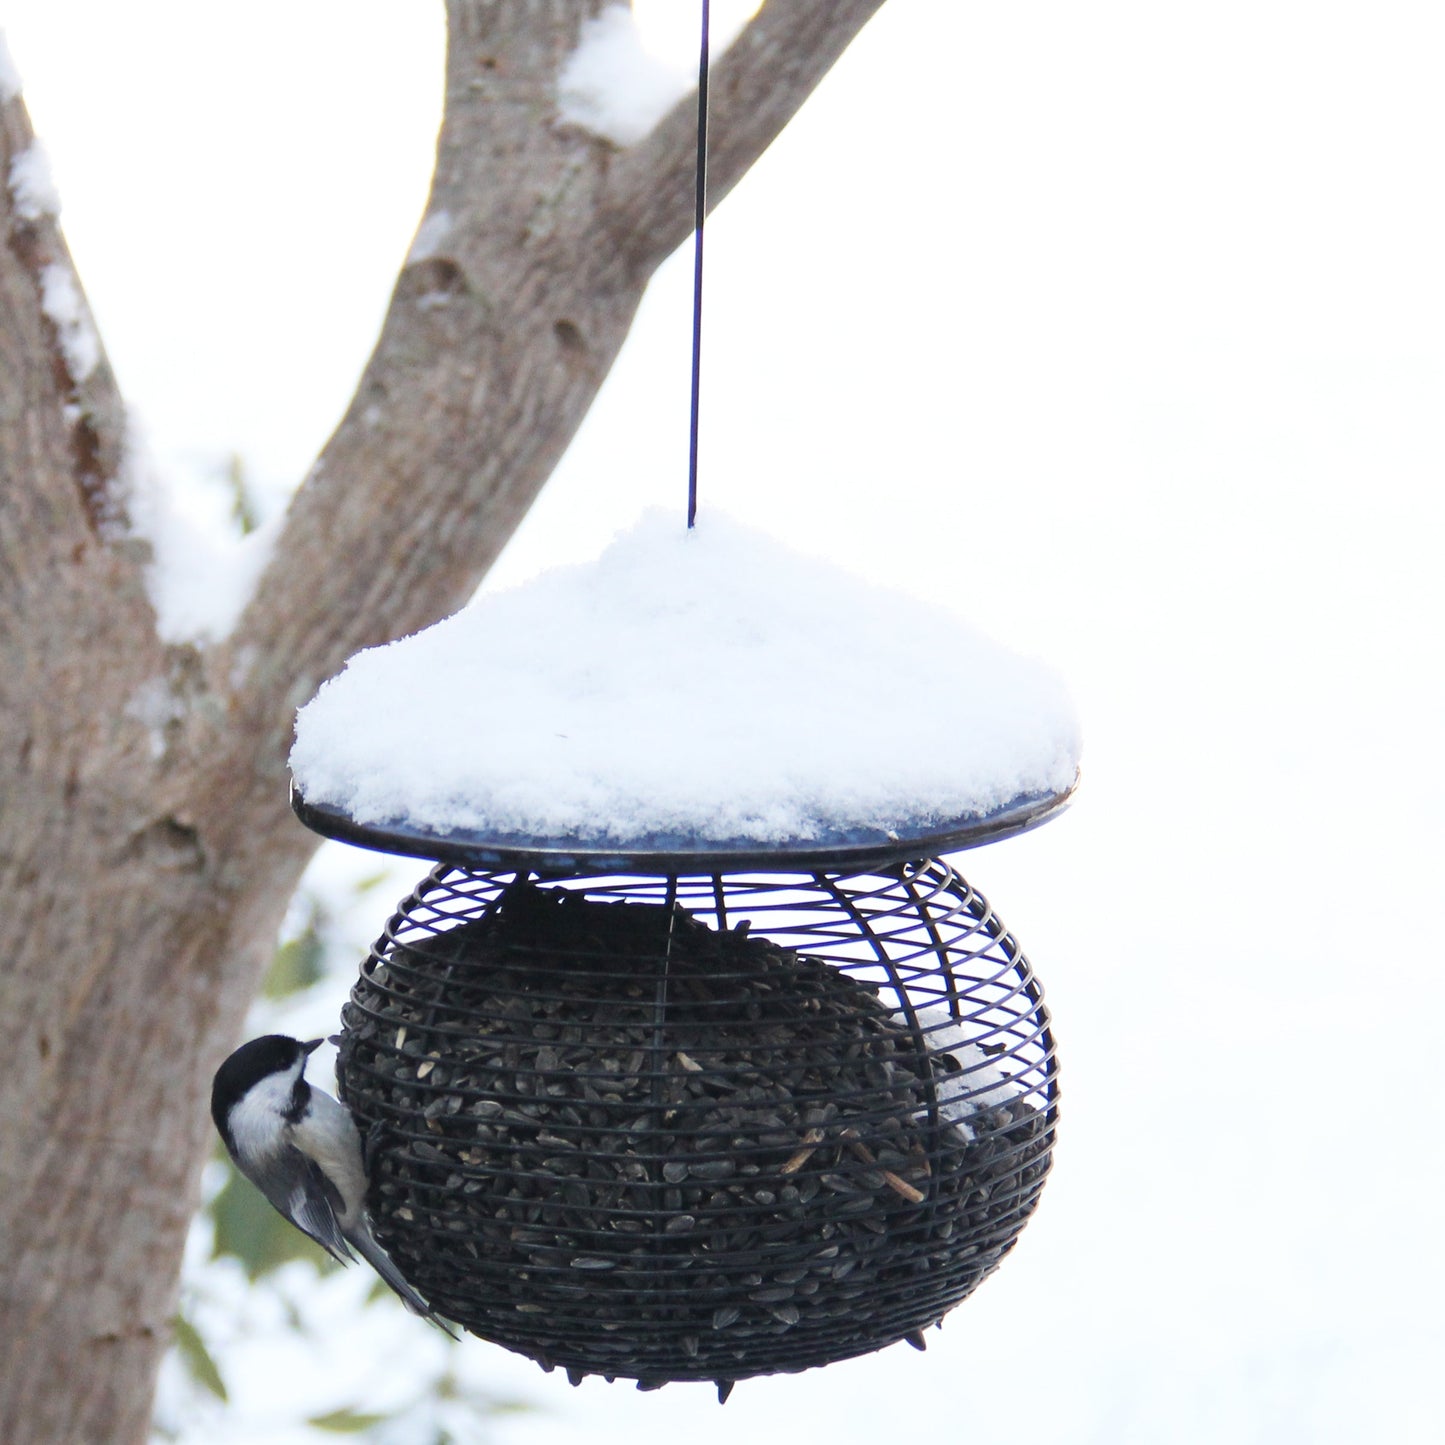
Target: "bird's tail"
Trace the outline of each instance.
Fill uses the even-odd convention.
[[[402,1275],[394,1263],[364,1227],[347,1234],[348,1242],[372,1267],[381,1278],[398,1296],[410,1311],[428,1320],[455,1340],[460,1337],[431,1308],[427,1302]]]

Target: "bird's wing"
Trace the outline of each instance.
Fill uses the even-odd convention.
[[[345,1212],[342,1195],[317,1163],[289,1143],[274,1155],[243,1170],[277,1210],[342,1263],[355,1262],[353,1249],[364,1257],[410,1310],[435,1324],[455,1340],[457,1334],[433,1312],[424,1298],[409,1284],[370,1233],[364,1214],[359,1214],[349,1234],[343,1233],[339,1219]]]
[[[295,1148],[289,1145],[245,1171],[275,1208],[340,1262],[350,1264],[354,1259],[337,1218],[343,1207],[338,1192],[315,1162]]]

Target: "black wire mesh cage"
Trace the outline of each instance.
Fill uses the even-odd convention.
[[[1048,1015],[1029,963],[987,903],[946,861],[879,863],[870,872],[709,873],[681,876],[491,871],[440,863],[389,920],[344,1010],[338,1076],[343,1098],[374,1143],[371,1205],[377,1237],[439,1312],[477,1335],[569,1372],[635,1380],[643,1389],[686,1379],[718,1382],[827,1364],[906,1339],[915,1344],[999,1264],[1032,1214],[1050,1164],[1057,1110],[1056,1065]]]

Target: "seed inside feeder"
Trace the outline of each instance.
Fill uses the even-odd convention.
[[[379,1238],[438,1311],[477,1334],[580,1377],[589,1371],[653,1386],[672,1380],[719,1380],[806,1368],[910,1339],[966,1296],[1009,1250],[1032,1209],[1048,1166],[1053,1122],[1023,1091],[990,1090],[971,1112],[950,1104],[941,1084],[958,1065],[920,1044],[894,996],[744,929],[712,930],[680,908],[591,900],[578,891],[513,884],[478,917],[374,953],[348,1004],[338,1073],[344,1098],[377,1143],[372,1204]]]

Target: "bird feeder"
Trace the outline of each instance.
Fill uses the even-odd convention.
[[[371,1211],[375,1233],[400,1269],[443,1317],[552,1369],[633,1380],[644,1389],[675,1381],[715,1381],[724,1397],[736,1379],[821,1366],[906,1340],[915,1345],[1009,1253],[1038,1201],[1054,1146],[1059,1086],[1050,1021],[1031,965],[992,908],[944,856],[1038,826],[1068,803],[1076,763],[1049,764],[1060,783],[945,819],[817,822],[784,838],[724,837],[679,827],[618,841],[610,829],[524,834],[504,825],[402,818],[396,798],[346,804],[327,773],[328,748],[299,726],[293,806],[304,823],[330,838],[436,862],[372,947],[341,1019],[338,1089],[371,1144]],[[356,707],[386,721],[411,699],[415,726],[440,729],[406,766],[440,755],[448,727],[467,733],[467,757],[504,723],[461,723],[466,704],[438,694],[440,648],[466,614],[395,646],[414,649],[427,686],[401,685],[360,705],[341,688],[311,704],[335,715],[326,746],[350,746]],[[560,655],[540,622],[522,626],[501,600],[459,651],[527,635],[541,657]],[[562,790],[575,733],[530,722],[520,731],[548,753],[537,776]],[[569,643],[584,617],[620,635],[646,629],[608,616],[603,599],[570,597],[552,608]],[[712,587],[703,543],[691,544],[662,613],[687,612],[686,586]],[[739,590],[789,635],[817,636],[813,622],[778,616],[783,602],[757,580]],[[737,677],[758,654],[757,629],[742,622],[738,658],[714,635],[721,671]],[[487,698],[518,696],[524,683],[501,680],[484,689]],[[802,589],[811,606],[836,604],[817,579]],[[492,791],[505,791],[527,767],[519,754]],[[966,730],[965,703],[950,700],[947,727]],[[383,729],[376,748],[389,761],[401,751]],[[382,763],[352,769],[368,785]],[[919,641],[935,668],[940,642]],[[742,764],[720,770],[741,788]]]
[[[337,1078],[342,1096],[376,1149],[371,1204],[377,1238],[437,1311],[480,1336],[570,1374],[632,1378],[644,1389],[671,1381],[714,1380],[723,1393],[740,1377],[814,1367],[907,1340],[915,1344],[1000,1264],[1033,1211],[1051,1161],[1059,1091],[1048,1014],[1029,962],[984,898],[944,858],[931,856],[1037,825],[1067,800],[1040,798],[950,833],[872,848],[865,845],[730,857],[511,850],[363,827],[296,797],[297,813],[322,834],[369,846],[446,856],[399,908],[368,956],[344,1014]]]

